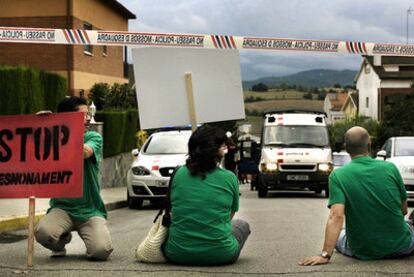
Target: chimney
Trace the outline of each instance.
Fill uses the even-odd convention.
[[[373,64],[375,66],[381,66],[382,64],[382,62],[381,57],[383,56],[377,55],[379,56],[375,55],[374,57]]]

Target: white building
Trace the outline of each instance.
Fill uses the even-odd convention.
[[[359,115],[369,117],[376,120],[381,120],[384,112],[385,105],[392,104],[392,98],[396,95],[412,93],[414,91],[411,87],[414,79],[414,58],[406,57],[378,56],[364,56],[364,59],[360,69],[355,79],[359,98]]]
[[[348,96],[347,92],[343,91],[338,91],[336,92],[327,94],[324,101],[324,112],[327,114],[328,124],[332,124],[339,120],[343,120],[345,118],[345,114],[342,110],[342,106],[343,106]]]

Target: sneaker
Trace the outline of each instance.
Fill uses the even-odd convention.
[[[58,251],[52,251],[51,257],[62,257],[66,256],[66,250],[64,247],[62,250]]]

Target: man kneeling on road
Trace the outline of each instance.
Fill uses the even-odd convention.
[[[329,180],[330,197],[329,202],[330,214],[326,225],[324,246],[320,255],[306,258],[299,265],[312,265],[327,264],[332,256],[335,247],[342,254],[364,260],[369,260],[387,258],[395,258],[410,255],[414,249],[414,234],[412,223],[404,221],[404,217],[407,213],[407,194],[399,170],[391,163],[372,159],[369,155],[371,144],[368,132],[363,127],[353,127],[345,133],[345,147],[352,159],[351,163],[331,173]],[[342,229],[345,216],[346,228]]]
[[[66,251],[65,246],[72,238],[71,231],[77,231],[79,235],[83,240],[86,246],[88,258],[95,260],[106,260],[113,250],[110,235],[106,223],[107,213],[103,202],[100,196],[100,191],[98,175],[99,169],[98,163],[101,158],[102,146],[102,137],[99,133],[91,131],[86,131],[84,135],[83,158],[84,156],[83,173],[83,198],[50,199],[50,208],[47,214],[39,223],[36,227],[35,234],[36,240],[45,247],[52,250],[52,256],[57,257],[66,256]],[[87,124],[88,113],[88,109],[85,98],[73,97],[63,99],[58,106],[58,112],[74,112],[76,111],[84,113],[84,123]]]

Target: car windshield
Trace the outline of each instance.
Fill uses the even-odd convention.
[[[346,164],[351,161],[351,159],[349,155],[345,154],[334,154],[333,157],[333,164],[336,166],[342,166]]]
[[[412,139],[396,139],[395,146],[395,156],[414,156],[414,138]]]
[[[152,136],[145,146],[144,145],[143,153],[148,154],[186,154],[188,151],[188,146],[187,146],[189,138],[191,134],[189,133],[163,133],[165,134],[160,134]]]
[[[266,126],[264,132],[264,145],[272,146],[293,147],[301,148],[302,147],[325,147],[329,146],[329,140],[328,135],[327,128],[322,126]]]

